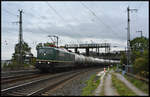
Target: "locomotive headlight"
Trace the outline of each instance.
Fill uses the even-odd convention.
[[[41,63],[41,61],[38,62]]]
[[[50,62],[47,63],[50,64]]]

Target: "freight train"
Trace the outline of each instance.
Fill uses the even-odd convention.
[[[54,47],[42,46],[44,47],[38,47],[37,50],[37,57],[35,67],[42,71],[43,72],[52,72],[57,68],[67,68],[72,67],[70,68],[82,67],[86,67],[99,65],[103,66],[103,64],[113,64],[120,63],[120,61],[112,60],[101,59],[90,57],[88,57],[74,53],[62,48],[58,48]]]

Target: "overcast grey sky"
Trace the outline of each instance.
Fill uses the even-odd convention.
[[[19,14],[18,9],[23,9],[24,13],[23,14],[23,38],[25,42],[27,42],[32,49],[31,51],[36,57],[36,50],[35,48],[37,43],[50,41],[50,39],[46,36],[51,35],[58,35],[60,39],[58,44],[61,45],[72,43],[91,43],[91,39],[95,43],[109,42],[113,46],[117,45],[117,48],[112,48],[112,50],[121,50],[125,49],[127,36],[127,6],[130,6],[130,8],[138,8],[138,13],[133,12],[130,16],[131,18],[131,39],[140,36],[140,33],[136,33],[137,30],[142,30],[144,36],[149,37],[148,27],[149,23],[148,17],[149,13],[148,8],[148,2],[144,1],[133,1],[135,2],[127,1],[118,2],[116,1],[109,1],[105,2],[99,1],[88,1],[84,2],[76,1],[63,1],[49,2],[45,1],[31,2],[24,1],[18,2],[4,2],[3,0],[2,5],[2,34],[2,60],[11,59],[15,44],[18,42],[19,28],[18,24],[12,23],[18,21],[19,18],[16,16]]]

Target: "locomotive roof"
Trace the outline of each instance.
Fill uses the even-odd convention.
[[[43,47],[39,47],[44,49],[45,48],[50,48],[61,51],[68,53],[71,53],[69,51],[64,48],[60,48],[52,47],[45,46]]]

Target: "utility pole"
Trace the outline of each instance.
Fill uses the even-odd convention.
[[[128,68],[131,63],[131,53],[130,40],[130,10],[132,12],[133,11],[137,11],[137,9],[130,9],[128,5],[127,10],[127,18],[128,16],[127,23],[128,24],[127,31],[127,71],[128,73]]]
[[[137,32],[141,32],[141,39],[143,37],[142,34],[142,30],[140,31],[135,31]]]
[[[19,15],[19,65],[23,66],[22,65],[23,61],[22,50],[22,44],[23,40],[22,27],[22,16],[23,10],[17,10],[20,12]]]

